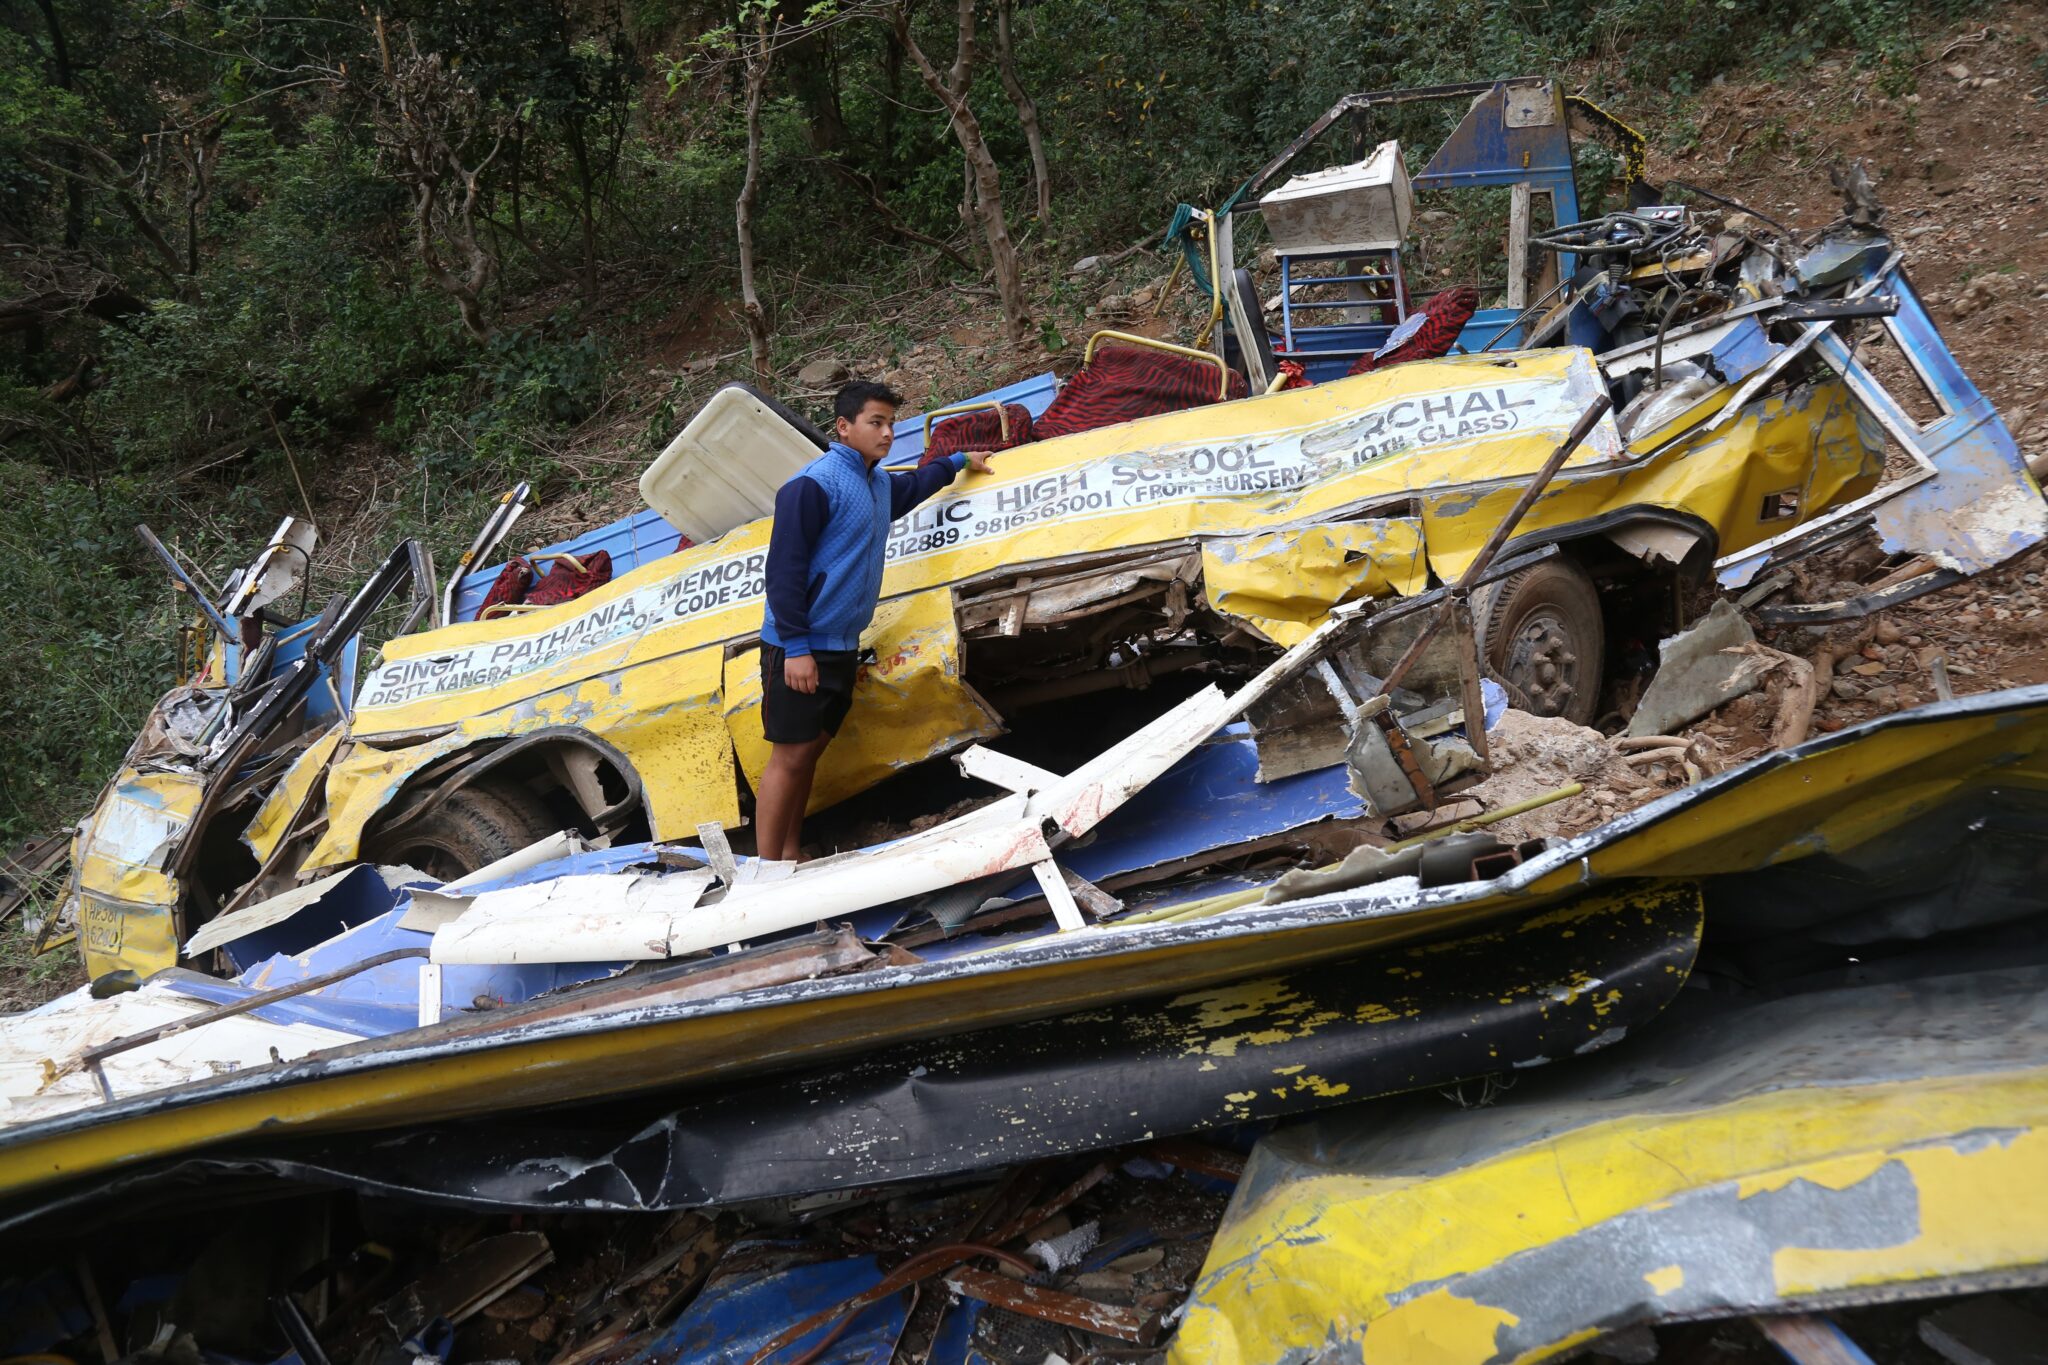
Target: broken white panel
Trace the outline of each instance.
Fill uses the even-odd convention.
[[[430,933],[463,914],[474,898],[473,889],[521,873],[541,865],[588,851],[591,845],[576,832],[565,829],[436,888],[415,889],[411,896],[412,905],[398,922],[398,927]]]
[[[572,875],[476,894],[463,914],[436,930],[430,952],[430,962],[503,964],[658,959],[691,950],[672,947],[676,929],[714,881],[710,871]]]
[[[201,927],[185,944],[184,955],[192,958],[258,931],[286,921],[319,901],[339,883],[361,869],[353,867],[318,879],[210,921]],[[393,890],[410,882],[426,880],[425,874],[408,867],[379,866],[372,870]]]
[[[439,1022],[443,1007],[443,968],[438,964],[429,962],[422,965],[419,975],[418,1023],[423,1028]]]
[[[1053,913],[1056,923],[1061,930],[1075,930],[1084,927],[1086,922],[1071,889],[1067,886],[1060,868],[1051,859],[1033,865],[1033,873]]]
[[[436,931],[430,957],[433,962],[483,964],[635,960],[676,956],[749,940],[1051,860],[1050,831],[1071,839],[1082,836],[1204,741],[1320,654],[1363,606],[1338,607],[1322,624],[1233,696],[1207,687],[1077,769],[1029,796],[1014,795],[894,843],[805,863],[778,881],[740,881],[715,903],[698,905],[711,874],[593,874],[480,894],[462,917]],[[663,892],[661,884],[692,876],[698,880]]]
[[[1050,787],[1059,780],[1059,775],[1017,758],[976,745],[954,756],[956,763],[964,775],[1019,794],[1026,794]]]
[[[223,609],[228,617],[240,617],[252,613],[287,593],[295,586],[310,563],[310,556],[317,542],[317,530],[312,523],[286,515],[249,567],[240,575],[233,593]]]
[[[0,1018],[0,1127],[31,1122],[104,1102],[98,1082],[79,1062],[80,1054],[93,1047],[215,1009],[215,1003],[178,993],[166,982],[152,980],[134,991],[95,1001],[85,986],[33,1010]],[[101,1066],[117,1099],[274,1062],[273,1053],[287,1063],[319,1050],[360,1041],[357,1035],[306,1023],[277,1023],[246,1013],[173,1034],[106,1059]]]

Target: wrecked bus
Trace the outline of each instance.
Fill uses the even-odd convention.
[[[2018,554],[2048,533],[2039,492],[1997,414],[1956,365],[1910,285],[1868,185],[1848,176],[1843,220],[1803,241],[1745,212],[1658,203],[1632,159],[1633,209],[1579,222],[1572,134],[1613,123],[1550,81],[1530,79],[1346,97],[1251,182],[1231,212],[1191,212],[1181,233],[1212,314],[1200,352],[1123,334],[1098,335],[1065,385],[1033,380],[898,430],[902,459],[963,439],[1007,448],[994,476],[970,476],[896,528],[855,716],[820,768],[812,809],[823,810],[931,759],[1007,733],[1031,749],[1073,726],[1075,698],[1129,697],[1154,713],[1205,679],[1249,677],[1345,603],[1407,598],[1460,576],[1576,420],[1598,399],[1613,404],[1522,517],[1510,551],[1554,551],[1478,587],[1471,604],[1489,677],[1520,707],[1585,723],[1624,718],[1688,584],[1754,588],[1765,617],[1824,622],[1932,590]],[[161,970],[208,919],[362,860],[455,877],[566,828],[600,844],[744,829],[750,785],[764,764],[755,648],[772,489],[817,438],[768,401],[726,390],[679,441],[681,499],[552,549],[574,562],[604,546],[615,576],[568,602],[487,612],[491,568],[450,584],[426,630],[393,632],[351,689],[338,680],[368,611],[423,574],[404,546],[360,597],[316,621],[310,663],[278,665],[277,629],[250,651],[238,616],[215,622],[214,666],[194,683],[209,712],[167,756],[155,721],[78,835],[68,899],[91,973]],[[1499,189],[1511,199],[1497,306],[1473,308],[1455,287],[1421,295],[1412,195]],[[1416,172],[1394,141],[1360,160],[1274,182],[1327,133],[1420,100],[1468,102],[1455,131]],[[1773,607],[1779,566],[1807,553],[1871,536],[1916,569],[1873,599]],[[1269,303],[1233,249],[1233,217],[1255,213],[1274,244],[1280,291]],[[1867,339],[1881,337],[1908,361],[1925,393],[1896,397],[1865,362]],[[1135,355],[1176,375],[1178,400],[1120,403]]]

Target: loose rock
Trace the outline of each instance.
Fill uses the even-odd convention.
[[[809,362],[798,371],[797,380],[802,387],[809,389],[822,389],[841,382],[849,377],[850,371],[844,363],[833,357]]]

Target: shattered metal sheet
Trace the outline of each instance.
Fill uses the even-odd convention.
[[[721,1204],[968,1172],[1287,1114],[1592,1052],[1648,1021],[1671,1001],[1690,969],[1703,914],[1696,886],[1675,882],[1598,892],[1510,926],[1178,994],[882,1050],[848,1063],[724,1087],[664,1113],[633,1105],[517,1123],[505,1119],[418,1129],[379,1141],[247,1146],[216,1168],[205,1157],[115,1183],[133,1188],[199,1179],[211,1169],[253,1170],[429,1200],[495,1207],[637,1210]]]
[[[790,1325],[842,1304],[873,1288],[884,1276],[877,1256],[760,1268],[712,1280],[677,1320],[630,1358],[625,1365],[669,1365],[676,1361],[695,1365],[745,1365]],[[806,1360],[818,1365],[889,1365],[907,1320],[910,1294],[897,1293],[861,1308],[844,1328],[827,1340],[833,1324],[825,1323],[776,1352],[771,1362]],[[743,1245],[734,1251],[760,1252],[760,1248]]]
[[[1741,872],[1895,837],[1942,793],[1971,786],[2048,785],[2048,687],[1994,693],[1907,711],[1767,756],[1680,791],[1567,842],[1493,881],[1429,890],[1395,886],[1159,924],[1097,927],[950,962],[884,967],[706,1000],[556,1013],[492,1030],[467,1019],[19,1126],[0,1134],[0,1195],[19,1216],[149,1162],[168,1161],[249,1137],[404,1129],[442,1121],[712,1086],[759,1078],[766,1066],[805,1071],[916,1039],[977,1031],[1283,972],[1454,933],[1558,903],[1589,888],[1641,877],[1697,878]]]
[[[1644,1035],[1583,1065],[1525,1076],[1490,1107],[1462,1111],[1426,1096],[1318,1116],[1262,1139],[1219,1230],[1174,1348],[1175,1361],[1227,1365],[1321,1359],[1393,1365],[1492,1365],[1542,1358],[1636,1323],[1785,1311],[1883,1296],[1935,1296],[2048,1277],[2048,966],[1876,983],[1768,1000],[1691,990]]]
[[[1745,586],[1770,565],[1828,545],[1840,530],[1868,517],[1883,548],[1892,553],[1924,555],[1935,565],[1961,575],[1983,572],[2048,539],[2048,510],[2012,435],[1994,406],[1965,374],[1894,257],[1871,269],[1864,288],[1884,287],[1899,303],[1898,313],[1880,323],[1914,367],[1939,413],[1933,420],[1920,423],[1859,358],[1855,347],[1823,321],[1801,324],[1819,357],[1845,379],[1862,411],[1914,459],[1914,471],[1853,502],[1835,507],[1787,532],[1717,561],[1717,577],[1724,589]]]

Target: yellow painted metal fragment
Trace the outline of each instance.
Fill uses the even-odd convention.
[[[1461,1280],[1614,1219],[1722,1186],[1750,1199],[1800,1182],[1848,1191],[1893,1166],[1912,1178],[1917,1230],[1894,1243],[1853,1249],[1782,1246],[1772,1259],[1780,1295],[1802,1296],[2048,1262],[2048,1067],[1857,1085],[1790,1087],[1693,1110],[1599,1121],[1439,1173],[1302,1177],[1267,1187],[1250,1207],[1235,1209],[1213,1245],[1195,1303],[1174,1343],[1173,1361],[1247,1365],[1342,1341],[1358,1341],[1370,1365],[1502,1365],[1488,1323],[1519,1322],[1509,1305],[1480,1302]],[[1682,1260],[1644,1276],[1660,1296],[1679,1290],[1688,1277]],[[1547,1360],[1583,1338],[1576,1332],[1522,1358]]]
[[[77,899],[81,944],[89,976],[127,967],[145,975],[175,964],[178,934],[175,918],[181,886],[164,868],[172,843],[184,833],[203,796],[204,781],[198,774],[166,771],[140,772],[130,766],[110,785],[74,843],[75,865],[72,886]]]
[[[1499,1327],[1517,1322],[1516,1315],[1499,1308],[1471,1301],[1441,1287],[1406,1301],[1367,1325],[1363,1338],[1363,1359],[1375,1364],[1382,1361],[1485,1361],[1492,1354]]]
[[[329,823],[302,863],[302,871],[316,871],[341,865],[362,857],[362,841],[366,826],[401,791],[413,775],[432,762],[474,742],[460,731],[388,751],[360,741],[342,747],[326,772],[326,798]]]
[[[315,784],[323,777],[342,737],[342,725],[336,724],[315,739],[300,755],[264,799],[242,835],[243,842],[260,862],[269,858]]]
[[[1391,518],[1311,526],[1203,542],[1204,590],[1216,610],[1245,621],[1282,647],[1295,645],[1326,617],[1332,607],[1357,598],[1416,593],[1427,586],[1428,567],[1422,552],[1421,522],[1413,518]]]
[[[2047,1254],[2041,1222],[2048,1209],[2048,1131],[2030,1127],[2023,1131],[1985,1134],[1973,1141],[1929,1145],[1887,1153],[1885,1160],[1904,1168],[1916,1190],[1919,1216],[1916,1235],[1903,1244],[1872,1248],[1783,1247],[1773,1255],[1777,1291],[1785,1297],[1804,1296],[1831,1290],[1962,1275],[1988,1267],[2036,1266]],[[1878,1171],[1865,1165],[1862,1180],[1874,1178]],[[1811,1178],[1823,1184],[1829,1176],[1824,1170]]]

